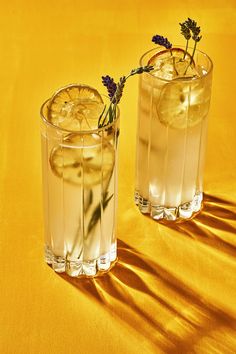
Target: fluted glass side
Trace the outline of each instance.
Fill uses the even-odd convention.
[[[200,210],[203,196],[203,174],[206,144],[208,120],[208,114],[210,102],[212,74],[212,64],[210,60],[204,53],[198,52],[195,59],[196,63],[202,70],[202,76],[194,79],[179,78],[171,81],[161,79],[145,72],[140,78],[139,87],[137,141],[135,201],[141,212],[150,214],[152,218],[174,220],[181,218],[189,218],[196,212]],[[146,65],[149,59],[158,49],[145,53],[141,60],[141,65]]]
[[[65,272],[72,276],[94,276],[100,271],[107,271],[117,258],[115,225],[116,221],[117,186],[117,156],[119,129],[119,117],[113,123],[104,128],[81,132],[69,132],[48,124],[43,118],[41,125],[42,166],[45,234],[45,259],[47,263],[52,265],[53,269],[58,272]],[[47,109],[47,101],[43,106],[42,113]]]

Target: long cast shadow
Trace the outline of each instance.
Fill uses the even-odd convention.
[[[199,213],[192,219],[187,221],[172,223],[174,222],[162,222],[168,227],[179,232],[182,236],[184,235],[203,243],[229,255],[236,257],[236,203],[225,200],[221,198],[215,197],[209,194],[204,194],[204,198],[203,207],[200,213]]]
[[[206,299],[202,299],[175,276],[146,256],[142,254],[122,241],[118,239],[118,248],[119,260],[114,268],[108,273],[100,277],[83,279],[72,278],[66,275],[59,275],[80,291],[87,294],[90,299],[96,301],[121,319],[140,335],[144,336],[153,346],[153,352],[176,353],[194,353],[197,346],[201,348],[209,346],[208,353],[214,353],[214,349],[223,347],[226,353],[235,348],[236,328],[236,320],[233,314],[226,313]]]

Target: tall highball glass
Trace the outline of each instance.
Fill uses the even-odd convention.
[[[56,272],[65,272],[72,276],[95,276],[99,271],[108,271],[117,257],[115,228],[116,226],[117,180],[117,156],[119,129],[119,113],[111,124],[101,128],[78,131],[63,129],[48,122],[48,111],[50,104],[50,99],[41,106],[41,122],[43,189],[45,232],[45,261],[51,265]]]
[[[142,213],[148,213],[154,220],[165,219],[169,220],[188,219],[201,209],[203,194],[203,176],[207,137],[208,115],[211,94],[212,72],[213,67],[211,59],[204,53],[196,50],[194,58],[194,64],[199,76],[189,77],[179,77],[175,79],[166,79],[156,76],[152,73],[145,73],[140,77],[139,86],[138,119],[137,142],[135,202]],[[144,54],[141,59],[140,64],[147,65],[149,59],[159,51],[163,51],[163,48],[156,48]]]

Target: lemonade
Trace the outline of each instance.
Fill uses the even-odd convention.
[[[116,186],[117,154],[116,152],[119,132],[118,119],[102,128],[97,129],[97,121],[104,108],[104,100],[95,89],[87,86],[74,84],[61,89],[49,100],[43,105],[41,113],[42,117],[42,127],[41,131],[42,149],[45,230],[46,242],[46,249],[45,256],[47,263],[52,264],[53,269],[58,272],[66,272],[72,276],[88,275],[93,276],[99,271],[104,271],[109,269],[116,256],[115,218],[117,193]]]
[[[154,219],[163,219],[174,220],[178,218],[190,218],[194,212],[199,211],[201,207],[203,184],[203,172],[207,130],[207,118],[209,109],[211,90],[211,75],[212,63],[206,55],[196,50],[195,62],[191,62],[191,56],[187,54],[184,60],[184,48],[172,48],[171,55],[169,50],[160,48],[149,51],[142,57],[141,62],[145,64],[154,65],[154,70],[150,73],[145,73],[140,77],[139,94],[139,114],[137,140],[136,184],[135,201],[143,213],[150,213]]]

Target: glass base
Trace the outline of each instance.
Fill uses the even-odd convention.
[[[192,201],[182,204],[177,207],[169,207],[158,205],[154,205],[144,198],[136,191],[135,194],[135,202],[138,206],[140,211],[145,214],[149,214],[155,220],[159,220],[163,219],[172,221],[180,219],[188,219],[192,217],[196,213],[200,211],[201,209],[203,197],[203,193],[201,192],[196,193]]]
[[[58,273],[66,273],[70,276],[75,277],[93,277],[108,271],[112,268],[115,263],[117,259],[117,249],[116,244],[113,244],[110,251],[106,254],[99,257],[98,259],[86,261],[76,260],[67,260],[66,257],[57,256],[52,252],[48,246],[45,246],[45,260],[47,264],[51,265],[54,271]]]

